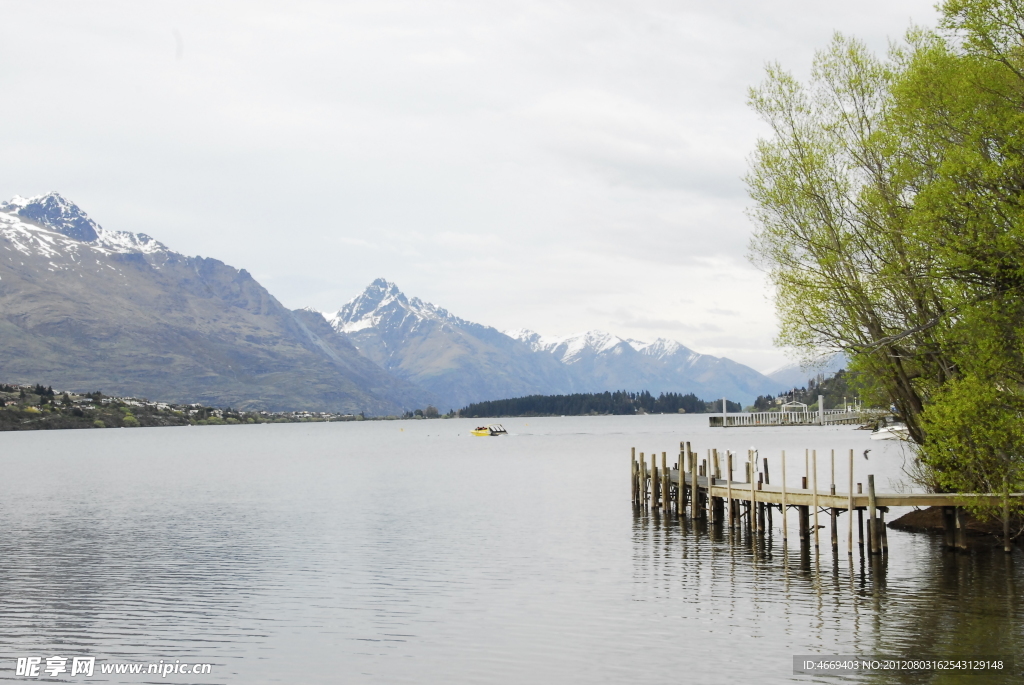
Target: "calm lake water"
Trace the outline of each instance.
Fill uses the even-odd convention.
[[[4,433],[0,487],[0,679],[14,680],[17,657],[95,656],[94,678],[65,678],[70,682],[349,683],[447,683],[1018,682],[1017,676],[921,675],[793,676],[792,657],[799,654],[854,654],[892,656],[1018,655],[1024,646],[1024,557],[983,549],[960,555],[944,552],[936,537],[889,531],[890,556],[882,569],[846,558],[844,518],[840,557],[835,561],[826,540],[820,558],[782,549],[778,513],[765,544],[753,547],[746,535],[712,534],[657,515],[635,513],[629,501],[629,450],[675,454],[683,438],[697,450],[759,448],[777,483],[778,452],[787,449],[789,481],[803,476],[804,448],[819,450],[819,487],[828,487],[829,449],[837,449],[838,490],[845,490],[848,449],[856,449],[856,481],[874,472],[880,490],[892,490],[903,476],[898,444],[874,441],[850,427],[709,429],[705,415],[507,419],[508,438],[473,438],[470,420],[446,420]],[[159,662],[213,663],[210,676],[99,675],[103,662]]]

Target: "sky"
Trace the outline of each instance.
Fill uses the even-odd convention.
[[[767,371],[788,363],[787,352],[772,345],[778,327],[766,278],[745,259],[752,230],[743,178],[757,138],[769,133],[746,104],[748,89],[762,81],[765,64],[776,62],[805,79],[815,51],[826,46],[835,31],[856,36],[881,53],[912,24],[933,26],[938,18],[932,2],[900,0],[846,2],[609,0],[265,2],[176,2],[1,2],[5,28],[0,58],[0,199],[58,191],[106,228],[147,233],[178,252],[215,258],[248,271],[286,306],[335,311],[378,276],[465,319],[504,329],[529,328],[547,336],[597,329],[645,341],[663,337]]]

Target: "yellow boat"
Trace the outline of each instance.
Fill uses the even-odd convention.
[[[507,431],[499,424],[492,424],[485,427],[478,427],[470,432],[475,436],[490,436],[507,435]]]

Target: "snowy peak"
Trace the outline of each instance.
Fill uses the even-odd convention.
[[[664,360],[672,358],[682,358],[688,361],[692,361],[704,356],[691,350],[676,341],[664,338],[658,338],[654,342],[650,343],[629,339],[627,341],[636,351],[644,355],[660,360]]]
[[[552,336],[543,336],[529,329],[515,329],[504,332],[508,336],[527,344],[534,352],[547,352],[564,364],[573,364],[586,357],[610,354],[617,355],[628,353],[629,348],[637,349],[633,341],[628,341],[604,331],[594,330],[562,337]]]
[[[416,323],[422,321],[437,321],[442,323],[461,324],[468,323],[452,315],[446,310],[415,297],[407,298],[394,283],[378,277],[361,294],[351,300],[335,313],[325,315],[328,321],[337,332],[344,333],[352,333],[369,328],[378,327],[384,322]]]
[[[90,244],[103,249],[118,253],[131,253],[136,252],[147,254],[169,250],[165,246],[146,234],[121,231],[110,231],[102,228],[74,203],[68,200],[55,191],[46,194],[27,198],[16,196],[11,200],[0,203],[0,211],[16,216],[33,223],[48,228],[74,240]]]
[[[100,226],[76,205],[55,192],[28,198],[15,196],[12,200],[0,203],[0,211],[14,214],[48,227],[68,237],[84,242],[92,242],[99,238]]]

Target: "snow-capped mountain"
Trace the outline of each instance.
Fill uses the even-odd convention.
[[[692,392],[707,400],[724,396],[747,403],[760,394],[770,394],[782,389],[780,385],[750,368],[727,359],[697,353],[675,341],[662,339],[647,343],[596,330],[565,337],[545,337],[526,328],[503,332],[453,316],[445,309],[403,294],[394,283],[379,278],[334,314],[324,314],[331,326],[381,367],[434,393],[453,408],[470,402],[527,395],[648,389],[653,392]]]
[[[564,337],[545,337],[527,329],[506,331],[509,336],[521,341],[535,351],[548,354],[573,370],[577,386],[594,392],[612,389],[647,389],[653,392],[692,392],[707,400],[724,396],[747,403],[760,394],[772,394],[782,389],[779,384],[748,367],[728,359],[698,353],[675,341],[661,338],[649,343],[632,339],[624,339],[606,332],[595,330]]]
[[[378,278],[360,294],[336,312],[324,315],[334,330],[348,338],[360,352],[388,371],[433,393],[443,405],[441,409],[458,408],[470,402],[546,392],[570,392],[573,388],[571,374],[554,359],[536,354],[526,345],[492,328],[464,320],[439,307],[402,293],[395,284]]]
[[[144,234],[105,230],[73,203],[55,193],[0,203],[0,376],[5,382],[38,383],[74,390],[102,390],[113,393],[252,409],[309,409],[386,414],[421,406],[430,400],[429,393],[389,376],[333,331],[322,318],[289,311],[247,273],[216,260],[183,256]]]
[[[22,223],[48,228],[76,241],[66,245],[76,245],[82,243],[106,252],[127,253],[136,252],[146,254],[169,250],[166,246],[143,233],[105,230],[76,205],[55,192],[28,198],[17,196],[8,201],[0,202],[0,212],[22,219]]]

